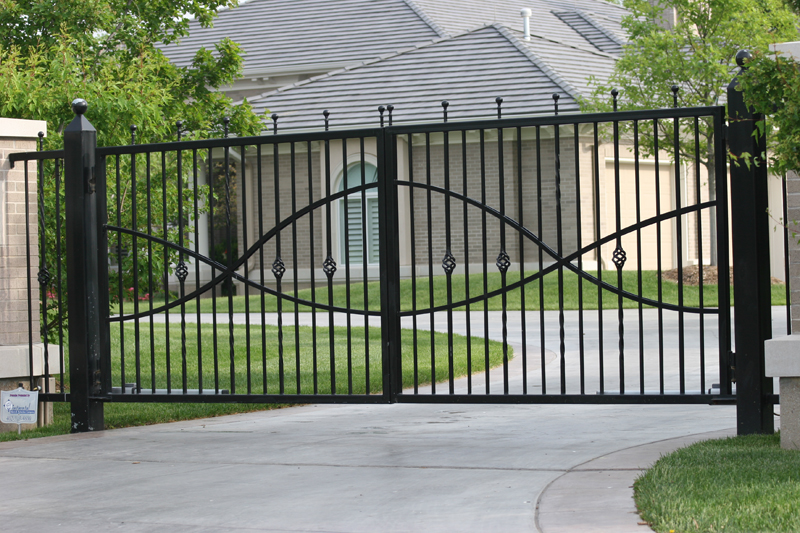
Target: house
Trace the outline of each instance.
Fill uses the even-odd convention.
[[[246,98],[256,110],[276,116],[279,132],[321,130],[325,122],[333,129],[378,126],[380,106],[392,106],[391,119],[395,125],[442,121],[444,100],[449,121],[492,118],[497,114],[497,97],[502,97],[502,117],[553,114],[555,93],[560,113],[578,113],[580,98],[590,95],[589,75],[601,81],[609,75],[625,41],[620,22],[626,10],[602,0],[547,1],[379,0],[254,0],[222,13],[212,29],[196,29],[179,45],[164,50],[178,65],[188,60],[193,50],[227,36],[240,43],[245,51],[245,77],[226,90],[231,96]],[[448,150],[450,171],[466,175],[467,196],[480,190],[478,168],[490,176],[498,176],[501,165],[508,176],[529,176],[519,188],[505,184],[503,199],[510,215],[535,231],[541,218],[541,238],[555,249],[555,144],[553,127],[507,134],[491,158],[475,149],[481,144],[498,144],[497,131],[453,136],[445,143],[442,134],[405,139],[397,149],[404,180],[420,179],[428,168],[441,168]],[[286,215],[292,198],[318,199],[374,175],[377,148],[373,140],[365,139],[363,155],[359,141],[346,142],[313,143],[295,150],[311,150],[289,171],[289,146],[282,145],[276,154],[262,154],[259,165],[250,149],[241,161],[245,197],[237,197],[239,250],[255,243],[259,226],[267,228]],[[293,279],[296,264],[299,282],[325,278],[321,266],[329,255],[341,266],[349,260],[350,268],[336,271],[336,279],[377,276],[377,203],[373,188],[370,195],[353,194],[332,203],[330,214],[298,222],[292,229],[299,236],[297,258],[285,246],[277,254],[275,238],[264,247],[264,266],[258,253],[248,264],[250,271],[264,271],[268,280],[274,279],[269,270],[279,254],[287,268],[285,280]],[[584,125],[579,132],[561,131],[562,246],[566,254],[615,230],[616,195],[613,145]],[[405,190],[400,193],[401,211],[407,213],[401,225],[401,268],[406,275],[437,272],[445,251],[442,235],[428,239],[424,228],[445,225],[443,199]],[[708,199],[707,187],[698,193],[693,181],[707,182],[702,168],[687,165],[678,174],[665,153],[657,165],[651,158],[640,165],[642,219],[675,206]],[[450,221],[457,272],[473,261],[471,272],[482,266],[480,257],[496,257],[495,245],[503,231],[495,220],[482,229],[481,213],[459,204]],[[679,240],[674,220],[663,227],[661,269],[677,267],[677,243],[681,241],[683,265],[711,258],[709,240],[699,240],[686,219]],[[634,161],[629,140],[623,143],[619,168],[621,201],[629,205],[634,201]],[[504,247],[514,262],[534,270],[542,267],[533,246],[521,250],[515,238]],[[655,228],[643,232],[642,269],[657,268]],[[625,268],[637,268],[637,248],[630,235],[622,243],[629,257]],[[318,243],[312,254],[307,245],[312,235],[327,236],[330,219],[330,250]],[[613,243],[602,247],[601,268],[612,269]],[[484,193],[487,204],[498,206],[501,182]],[[598,256],[583,257],[585,268],[596,268]],[[443,173],[433,171],[431,185],[442,185]],[[632,210],[620,220],[624,226],[636,221]],[[710,228],[709,213],[692,222]],[[662,185],[656,193],[654,175],[661,175]],[[531,177],[541,168],[541,184]],[[536,200],[542,196],[542,217]]]

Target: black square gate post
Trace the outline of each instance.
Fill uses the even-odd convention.
[[[396,164],[396,136],[381,129],[377,139],[378,163],[379,234],[381,309],[381,316],[383,387],[384,398],[389,402],[395,402],[397,395],[402,394],[402,362],[400,300],[399,224]]]
[[[763,120],[763,115],[751,113],[738,86],[738,76],[728,86],[729,143],[731,182],[731,224],[734,279],[735,375],[737,387],[737,434],[773,433],[774,427],[771,397],[773,391],[772,378],[765,377],[764,358],[764,342],[771,338],[771,307],[769,241],[768,194],[765,135],[757,134],[757,122]],[[744,70],[744,61],[750,56],[749,52],[741,51],[736,56],[737,62]]]
[[[104,340],[102,332],[102,316],[98,265],[98,191],[95,161],[97,138],[96,130],[83,115],[88,107],[84,100],[78,99],[71,104],[76,116],[64,131],[65,213],[66,217],[69,361],[70,372],[71,432],[84,432],[104,429],[103,403],[93,398],[103,393],[108,368],[101,364]]]

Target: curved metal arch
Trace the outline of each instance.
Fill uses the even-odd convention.
[[[508,216],[501,215],[499,211],[479,201],[442,187],[415,182],[396,181],[400,185],[419,188],[446,195],[475,207],[491,215],[520,233],[550,256],[556,262],[548,267],[506,287],[451,304],[416,310],[401,312],[401,316],[410,316],[453,309],[493,298],[537,280],[561,267],[565,267],[585,280],[614,294],[620,295],[627,299],[656,308],[700,314],[718,314],[718,309],[711,307],[698,307],[682,306],[656,301],[618,288],[600,280],[575,266],[571,262],[581,256],[630,233],[676,217],[717,206],[717,201],[710,201],[683,207],[645,220],[612,233],[564,257],[560,256],[531,231]]]

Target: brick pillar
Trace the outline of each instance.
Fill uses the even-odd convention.
[[[28,278],[33,284],[31,288],[31,306],[33,351],[35,386],[43,386],[44,352],[40,339],[39,316],[39,289],[36,281],[38,269],[37,167],[34,161],[27,164],[28,196],[25,195],[25,163],[18,163],[12,169],[8,159],[9,153],[35,151],[39,131],[46,132],[46,121],[38,121],[0,118],[0,390],[16,389],[20,382],[28,390],[31,386],[28,310]],[[40,425],[52,422],[52,405],[43,403],[40,407]],[[30,237],[30,273],[27,268],[26,229]],[[51,373],[58,373],[58,357],[51,357]],[[17,429],[16,425],[0,424],[0,432]],[[29,226],[26,228],[26,203],[27,201]],[[50,391],[54,391],[54,383],[51,379]],[[22,429],[36,426],[30,424]]]
[[[800,175],[793,171],[788,173],[786,178],[787,194],[787,223],[789,231],[788,248],[790,270],[789,275],[789,280],[791,292],[791,302],[792,334],[800,334],[800,245],[798,241],[800,234]]]

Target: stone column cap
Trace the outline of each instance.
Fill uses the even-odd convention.
[[[47,137],[47,122],[42,120],[15,119],[11,118],[0,118],[0,138],[27,138],[34,139],[38,138],[38,133],[43,132]]]
[[[800,377],[800,335],[791,335],[765,341],[765,375],[768,377]]]

